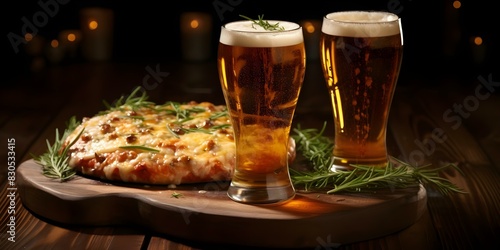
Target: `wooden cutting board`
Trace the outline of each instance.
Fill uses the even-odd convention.
[[[411,225],[425,212],[427,200],[426,191],[423,186],[405,189],[378,191],[374,193],[341,194],[329,195],[322,193],[298,193],[292,201],[281,205],[248,205],[235,202],[227,198],[226,191],[229,183],[224,182],[193,185],[180,185],[175,188],[164,186],[130,185],[104,182],[79,176],[64,183],[42,176],[40,165],[29,159],[17,168],[19,194],[24,205],[38,215],[57,222],[66,224],[92,226],[128,225],[144,227],[158,233],[181,238],[195,242],[226,245],[239,245],[280,248],[325,247],[334,247],[342,244],[370,239],[394,233]],[[181,194],[176,199],[174,193]]]

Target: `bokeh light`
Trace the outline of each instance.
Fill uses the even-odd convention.
[[[76,35],[72,33],[71,33],[67,35],[67,40],[71,42],[74,42],[76,39]]]
[[[56,48],[60,45],[59,44],[58,40],[54,39],[55,40],[52,40],[50,44],[52,48]]]
[[[480,45],[484,42],[483,41],[482,37],[478,36],[477,36],[473,38],[473,42],[474,44],[479,46]]]
[[[198,20],[194,19],[192,21],[191,19],[190,26],[191,28],[195,29],[199,27],[199,23]]]
[[[30,33],[26,33],[24,36],[25,40],[28,42],[32,40],[33,39],[33,35]]]
[[[94,20],[90,21],[88,26],[90,30],[96,30],[98,27],[98,22]]]
[[[306,32],[311,34],[315,32],[315,28],[313,24],[310,22],[306,22],[305,21],[304,26]]]

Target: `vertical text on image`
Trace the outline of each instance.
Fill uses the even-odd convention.
[[[16,231],[16,219],[15,215],[16,207],[16,198],[17,188],[15,183],[16,179],[16,150],[15,152],[16,144],[16,140],[13,138],[8,138],[7,141],[7,189],[8,207],[7,205],[8,222],[6,223],[7,231],[8,236],[9,234],[8,240],[15,243]]]

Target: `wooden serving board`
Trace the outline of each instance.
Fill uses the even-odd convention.
[[[72,225],[98,226],[125,225],[144,227],[158,233],[177,237],[195,242],[228,245],[241,245],[257,247],[294,248],[323,246],[332,247],[347,243],[375,238],[393,233],[412,225],[425,212],[427,200],[426,191],[423,186],[412,188],[365,193],[328,195],[323,193],[298,193],[292,201],[279,205],[248,205],[235,202],[229,199],[226,194],[228,183],[207,183],[196,185],[180,185],[174,188],[165,186],[125,185],[100,181],[79,176],[67,182],[61,182],[42,176],[40,165],[31,160],[22,163],[17,170],[19,195],[24,205],[38,215],[57,222]],[[182,195],[175,199],[174,193]]]

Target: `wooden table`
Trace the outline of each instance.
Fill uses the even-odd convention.
[[[63,129],[68,118],[72,116],[79,118],[93,115],[104,108],[103,100],[112,101],[140,85],[147,89],[151,100],[156,102],[202,100],[223,104],[223,99],[218,80],[215,63],[192,64],[163,62],[150,63],[78,63],[62,66],[48,67],[39,72],[24,75],[14,79],[10,86],[2,88],[0,94],[0,133],[3,146],[0,155],[4,162],[0,170],[1,188],[1,223],[2,227],[0,249],[220,249],[225,246],[209,245],[158,233],[141,227],[127,226],[91,226],[65,225],[40,216],[25,207],[16,190],[16,181],[13,177],[12,169],[35,156],[46,151],[46,139],[53,140],[56,129]],[[457,80],[449,77],[433,78],[434,84],[423,84],[418,80],[399,83],[392,107],[388,135],[388,146],[391,155],[421,164],[457,163],[464,175],[450,169],[443,172],[443,175],[468,193],[444,196],[431,188],[427,188],[427,208],[416,222],[405,229],[384,236],[343,245],[337,245],[320,238],[315,249],[500,249],[500,189],[500,86],[493,84],[498,78],[495,74],[478,76],[480,80],[472,81],[466,85],[456,84]],[[329,98],[319,71],[319,65],[310,64],[297,110],[295,121],[305,127],[321,127],[324,121],[332,122]]]

